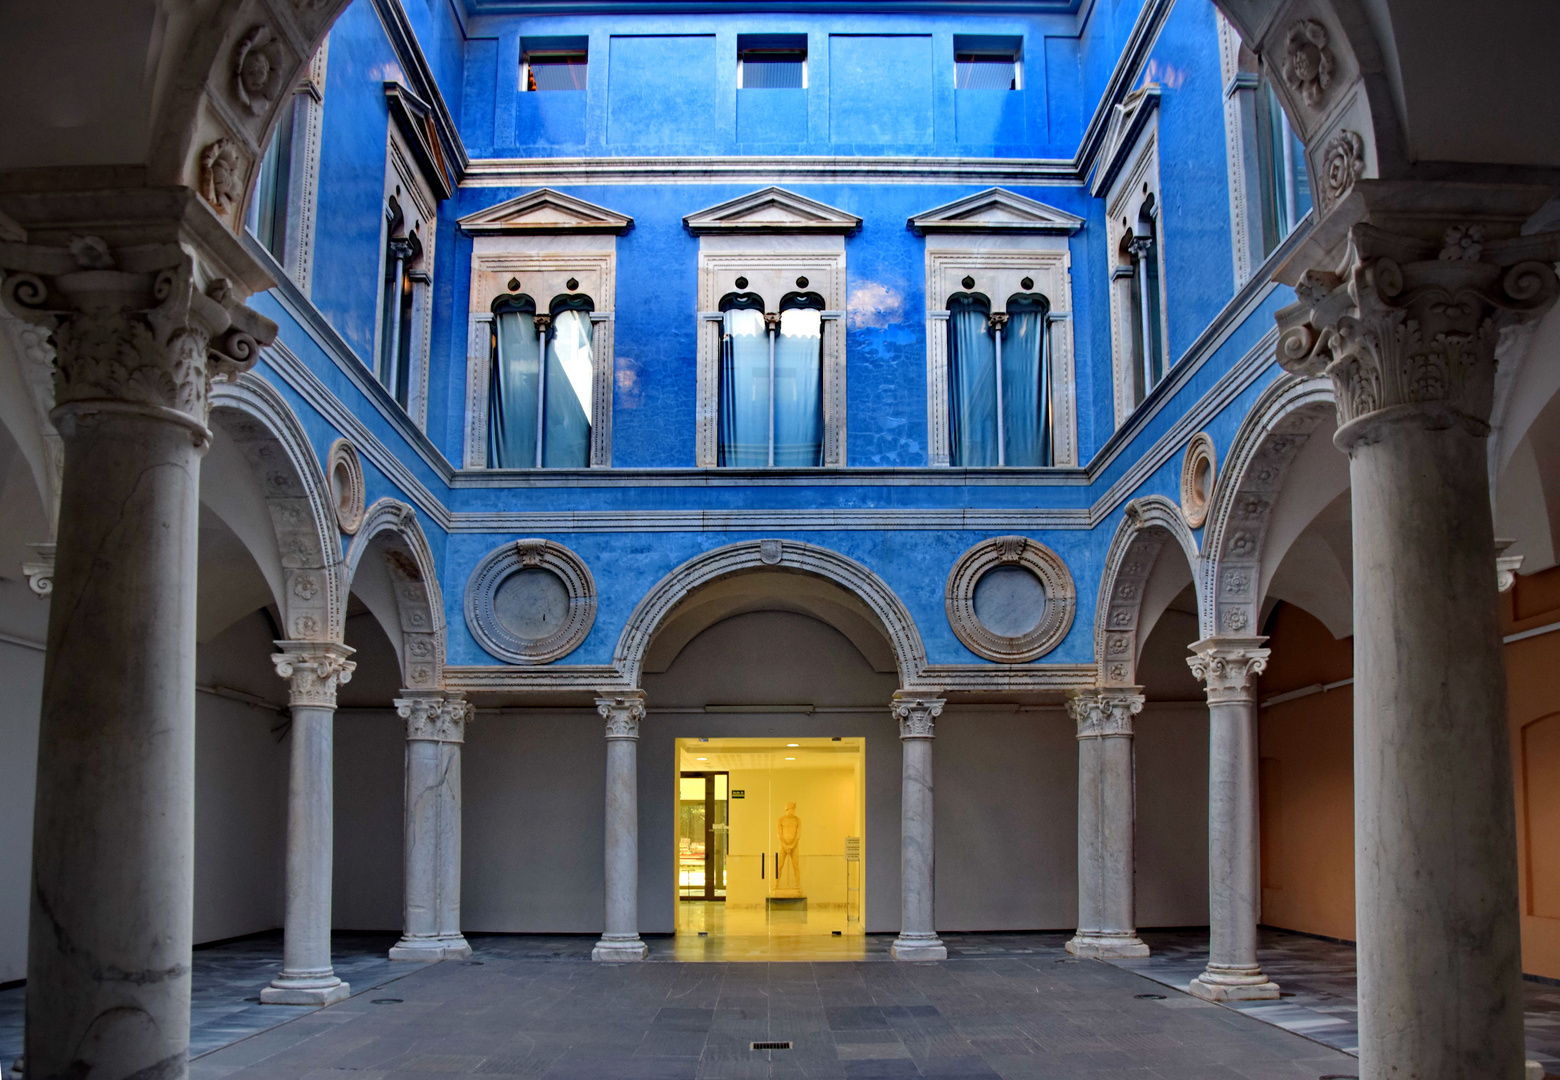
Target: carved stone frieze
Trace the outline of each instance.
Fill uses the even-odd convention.
[[[1299,20],[1290,27],[1286,40],[1282,70],[1285,82],[1313,108],[1319,107],[1332,83],[1336,68],[1336,60],[1329,46],[1329,35],[1325,26],[1314,20]]]
[[[339,643],[285,640],[274,643],[281,651],[271,656],[279,677],[289,680],[291,706],[335,708],[338,686],[349,681],[357,664],[349,659],[355,650]]]
[[[1339,417],[1338,445],[1346,450],[1372,431],[1372,420],[1414,414],[1437,428],[1457,423],[1472,433],[1486,434],[1492,404],[1496,348],[1502,326],[1541,314],[1560,292],[1552,262],[1560,255],[1560,232],[1492,240],[1480,224],[1452,226],[1435,239],[1394,234],[1364,222],[1351,228],[1346,253],[1338,270],[1307,270],[1296,287],[1298,302],[1278,312],[1280,363],[1291,372],[1328,375],[1334,383]]]
[[[901,739],[934,739],[934,722],[940,715],[946,703],[944,698],[902,692],[895,692],[891,707],[893,715],[898,722]]]
[[[240,103],[256,116],[262,115],[277,97],[282,87],[285,59],[282,42],[269,26],[261,25],[251,30],[237,45],[234,56],[234,92]]]
[[[1358,132],[1340,128],[1324,145],[1321,155],[1321,199],[1323,211],[1329,209],[1349,194],[1365,172],[1364,139]]]
[[[235,300],[226,278],[205,278],[190,251],[178,244],[157,243],[114,249],[99,236],[77,235],[64,247],[0,243],[0,299],[14,315],[48,330],[54,353],[52,417],[58,427],[65,416],[107,410],[149,413],[190,423],[204,440],[211,380],[215,377],[232,377],[254,366],[260,346],[275,338],[276,325]]]
[[[1145,700],[1140,688],[1134,686],[1078,691],[1067,700],[1067,709],[1075,722],[1077,738],[1131,737],[1133,733],[1133,716],[1143,711]]]
[[[246,156],[236,141],[224,136],[207,145],[202,151],[200,158],[199,189],[201,196],[222,217],[231,220],[243,197],[247,167]]]
[[[639,736],[639,726],[646,713],[645,696],[643,691],[633,690],[601,696],[596,699],[597,712],[605,722],[605,737],[609,740],[618,739],[637,740]]]
[[[1260,648],[1266,637],[1222,636],[1202,640],[1191,645],[1193,655],[1187,661],[1195,678],[1205,686],[1209,704],[1250,701],[1255,697],[1255,678],[1265,670],[1271,650]]]
[[[412,741],[463,743],[464,729],[474,710],[459,692],[444,693],[419,693],[394,700],[398,714],[407,721],[407,740]]]

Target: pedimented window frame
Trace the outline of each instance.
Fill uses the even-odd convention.
[[[719,447],[719,374],[722,325],[721,298],[731,292],[757,293],[764,298],[766,311],[778,311],[786,292],[811,291],[823,297],[823,468],[840,468],[847,464],[845,327],[846,279],[845,236],[860,227],[860,217],[777,187],[769,187],[685,216],[684,225],[699,238],[696,417],[696,465],[704,469],[717,467]],[[806,276],[809,285],[799,291],[795,279]],[[738,276],[748,280],[745,289],[735,285]]]
[[[544,187],[462,218],[457,225],[473,238],[468,318],[468,348],[464,469],[487,469],[489,392],[493,355],[493,300],[516,290],[531,296],[544,313],[556,296],[574,294],[589,295],[595,307],[591,313],[594,378],[591,426],[590,468],[611,467],[614,357],[616,237],[633,226],[632,218]],[[509,288],[511,279],[519,281],[519,290]]]
[[[909,218],[908,226],[925,237],[928,465],[947,468],[951,463],[948,369],[948,296],[969,290],[989,297],[992,313],[1003,313],[1008,298],[1017,293],[1039,292],[1052,304],[1047,318],[1050,347],[1053,425],[1052,468],[1078,464],[1075,353],[1073,335],[1070,236],[1083,226],[1083,219],[1004,189],[992,188]],[[974,280],[973,287],[962,284],[967,277]],[[1029,288],[1022,286],[1025,277],[1033,281]]]

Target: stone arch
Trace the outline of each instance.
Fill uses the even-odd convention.
[[[348,551],[342,574],[343,592],[355,591],[381,624],[397,652],[405,689],[435,689],[442,685],[446,640],[442,595],[432,550],[411,506],[395,499],[381,498],[370,506]]]
[[[344,629],[345,591],[340,572],[342,553],[324,474],[297,416],[275,388],[257,376],[245,374],[234,380],[214,383],[211,393],[211,427],[229,437],[249,468],[263,496],[274,546],[274,561],[259,542],[264,523],[242,523],[243,510],[224,512],[222,484],[203,484],[202,498],[223,515],[252,549],[271,583],[282,619],[282,632],[292,640],[340,642]]]
[[[1138,630],[1147,586],[1167,542],[1174,541],[1187,559],[1194,584],[1197,580],[1198,545],[1179,508],[1165,496],[1150,495],[1129,502],[1108,551],[1096,607],[1095,626],[1095,654],[1099,663],[1099,680],[1103,685],[1135,686],[1137,661],[1143,644]]]
[[[902,688],[916,687],[927,665],[924,647],[912,617],[892,589],[867,567],[831,550],[798,541],[767,539],[733,543],[696,556],[669,573],[643,597],[630,616],[621,635],[614,656],[614,665],[630,686],[639,686],[645,658],[653,637],[676,607],[704,586],[739,573],[770,571],[808,574],[833,582],[860,600],[877,620],[891,648]]]
[[[1266,543],[1276,498],[1282,490],[1297,456],[1317,429],[1335,419],[1335,398],[1331,381],[1324,376],[1302,377],[1284,374],[1267,387],[1248,412],[1226,454],[1224,468],[1218,477],[1204,532],[1199,588],[1202,634],[1258,635],[1260,610],[1265,589],[1264,558],[1269,556]]]

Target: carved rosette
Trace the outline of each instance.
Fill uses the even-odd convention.
[[[1329,209],[1350,193],[1365,171],[1364,140],[1359,133],[1341,128],[1323,146],[1320,190],[1323,209]]]
[[[1187,661],[1195,678],[1205,685],[1209,705],[1255,701],[1255,678],[1265,670],[1271,650],[1260,647],[1266,637],[1223,637],[1205,639],[1191,645],[1193,655]]]
[[[605,722],[605,737],[609,740],[623,739],[638,740],[640,723],[646,714],[645,697],[643,691],[636,690],[601,696],[596,699],[597,712]]]
[[[435,693],[399,698],[394,701],[398,714],[407,721],[407,740],[450,743],[463,743],[465,724],[475,710],[459,693]]]
[[[69,417],[104,411],[131,412],[184,422],[205,443],[210,383],[214,377],[233,377],[255,365],[260,347],[275,338],[276,325],[236,300],[227,279],[206,274],[188,249],[176,243],[155,243],[116,249],[97,236],[73,236],[67,248],[0,242],[0,300],[17,317],[47,329],[54,352],[54,423],[65,432]]]
[[[896,692],[891,705],[893,716],[898,720],[901,739],[934,739],[934,721],[941,714],[947,699],[902,692]]]
[[[348,683],[357,665],[348,659],[355,650],[343,644],[284,640],[275,643],[281,651],[271,656],[279,676],[290,681],[290,705],[335,709],[338,685]]]
[[[1377,420],[1416,415],[1431,428],[1458,425],[1471,434],[1486,435],[1492,406],[1496,348],[1502,327],[1538,316],[1553,303],[1560,287],[1551,264],[1560,256],[1560,232],[1489,241],[1481,225],[1452,226],[1435,241],[1397,235],[1362,222],[1351,229],[1346,254],[1338,271],[1308,270],[1295,289],[1300,301],[1278,312],[1280,364],[1293,373],[1329,375],[1335,386],[1340,425],[1335,441],[1346,450],[1375,434]]]
[[[1120,737],[1130,738],[1133,734],[1133,716],[1142,711],[1146,699],[1137,687],[1079,690],[1067,700],[1067,709],[1077,725],[1076,734],[1077,739]]]

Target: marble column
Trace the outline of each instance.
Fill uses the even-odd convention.
[[[347,658],[354,650],[340,643],[277,641],[279,652],[271,656],[279,675],[289,681],[291,714],[285,892],[283,971],[259,994],[262,1004],[329,1004],[349,997],[349,985],[334,974],[331,959],[331,930],[333,858],[333,726],[338,684],[348,682],[356,665]]]
[[[1257,928],[1260,918],[1259,820],[1256,678],[1265,668],[1270,651],[1261,647],[1263,637],[1214,637],[1193,644],[1188,662],[1195,677],[1205,685],[1210,715],[1209,778],[1209,891],[1210,951],[1206,969],[1188,987],[1193,995],[1216,1001],[1278,998],[1280,988],[1262,972],[1257,956]]]
[[[5,208],[28,234],[0,242],[0,299],[14,315],[48,329],[54,356],[54,406],[49,416],[63,442],[64,460],[41,706],[33,839],[24,1054],[29,1077],[91,1076],[95,1080],[185,1077],[189,1037],[193,883],[197,527],[199,461],[209,444],[208,395],[211,377],[246,369],[276,326],[238,303],[237,293],[265,287],[264,274],[190,190],[141,188],[133,192],[36,192],[8,197]]]
[[[1560,232],[1519,235],[1519,225],[1550,193],[1517,187],[1361,184],[1365,219],[1349,227],[1347,245],[1337,261],[1299,277],[1298,303],[1280,312],[1280,358],[1289,370],[1329,375],[1335,385],[1339,424],[1334,443],[1350,456],[1354,550],[1355,846],[1361,1076],[1367,1080],[1514,1078],[1523,1075],[1523,1014],[1514,797],[1486,456],[1497,351],[1503,329],[1542,314],[1560,291],[1552,265],[1560,255]]]
[[[1084,957],[1147,957],[1150,949],[1135,934],[1135,774],[1132,717],[1143,709],[1144,699],[1138,686],[1080,691],[1067,704],[1076,723],[1079,758],[1079,806],[1078,839],[1079,922],[1076,934],[1066,945],[1067,952]]]
[[[945,704],[945,699],[902,692],[895,693],[891,709],[899,724],[902,747],[902,928],[890,951],[896,960],[946,960],[946,949],[934,930],[934,805],[932,748],[935,722]]]
[[[597,711],[604,720],[607,747],[605,813],[605,931],[593,950],[592,959],[600,961],[644,961],[649,950],[639,936],[637,915],[638,851],[637,748],[640,723],[645,715],[644,692],[636,690],[597,698]]]
[[[391,960],[428,961],[469,958],[473,952],[460,931],[461,841],[461,757],[465,726],[473,711],[460,692],[423,692],[407,690],[395,702],[399,714],[407,723],[404,818],[404,934],[388,954]]]

